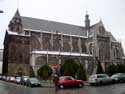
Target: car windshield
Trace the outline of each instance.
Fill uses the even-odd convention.
[[[34,82],[38,82],[38,79],[36,78],[30,78],[29,80]]]
[[[114,78],[120,76],[118,75],[112,75],[111,78]]]
[[[107,78],[109,76],[105,75],[97,75],[97,78]]]
[[[26,80],[30,77],[28,76],[23,76],[23,79]]]
[[[74,78],[70,76],[66,76],[64,77],[60,77],[60,80],[74,80]]]
[[[74,80],[74,78],[72,77],[66,77],[65,80]]]
[[[16,77],[16,79],[21,79],[21,77]]]

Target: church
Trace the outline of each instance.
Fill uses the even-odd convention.
[[[92,25],[90,25],[89,13],[85,15],[85,24],[84,26],[80,26],[69,24],[58,22],[47,20],[21,16],[18,10],[17,10],[15,14],[9,24],[5,36],[4,41],[3,62],[3,66],[2,73],[5,74],[14,76],[19,75],[29,75],[33,73],[37,76],[37,71],[41,66],[45,64],[49,64],[52,68],[56,66],[60,66],[60,64],[63,64],[66,59],[71,58],[76,62],[78,63],[82,63],[82,64],[86,70],[87,74],[91,74],[95,72],[97,68],[97,61],[100,61],[102,66],[104,70],[105,71],[108,66],[112,64],[119,64],[124,63],[123,59],[124,53],[122,46],[122,44],[116,40],[112,33],[106,30],[102,21],[100,21]]]

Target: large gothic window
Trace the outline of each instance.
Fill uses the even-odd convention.
[[[63,46],[64,44],[63,48],[64,46],[63,50],[67,52],[71,51],[70,50],[70,37],[68,36],[64,36],[63,39]]]
[[[79,52],[78,42],[78,38],[72,37],[72,40],[73,52]]]
[[[54,35],[53,38],[53,49],[54,51],[58,51],[61,50],[61,46],[60,42],[61,40],[61,36],[59,35]]]
[[[36,65],[39,65],[46,64],[47,61],[46,56],[39,56],[38,58],[37,56],[35,63],[36,61]]]
[[[50,41],[51,39],[51,35],[49,34],[43,33],[42,42],[43,46],[43,50],[51,50],[51,45]]]
[[[103,41],[99,41],[99,58],[102,59],[109,59],[110,57],[110,47],[108,43],[108,42]]]
[[[83,39],[81,39],[81,47],[82,53],[86,53],[87,51],[85,43],[85,40]]]
[[[117,47],[115,48],[116,54],[116,58],[119,58],[120,56],[119,48]]]
[[[103,25],[99,26],[99,34],[104,36],[105,32],[105,30],[103,26],[101,26]]]
[[[40,38],[40,32],[31,32],[31,36],[35,36],[36,38]]]
[[[39,41],[36,37],[32,36],[31,39],[30,43],[31,45],[31,50],[40,50],[41,46],[40,47],[40,42]]]
[[[89,53],[92,54],[93,54],[93,46],[92,42],[89,46]]]

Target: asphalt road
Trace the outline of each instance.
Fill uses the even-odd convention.
[[[82,88],[74,88],[70,89],[58,90],[56,93],[55,90],[53,86],[54,85],[47,87],[37,87],[31,88],[20,85],[18,85],[16,84],[3,81],[0,81],[0,94],[125,94],[125,83],[121,84],[116,84],[101,86],[85,86]]]

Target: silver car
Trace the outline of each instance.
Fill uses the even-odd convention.
[[[88,80],[88,81],[90,84],[91,85],[97,85],[108,84],[112,83],[112,79],[106,74],[93,74],[95,75],[91,75]]]

